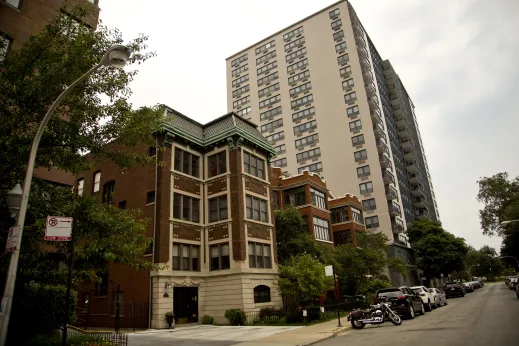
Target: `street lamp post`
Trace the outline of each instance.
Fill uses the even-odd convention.
[[[499,224],[504,225],[505,225],[515,222],[519,222],[519,219],[514,219],[516,220],[511,220],[503,221]]]
[[[513,256],[500,256],[500,258],[513,258],[516,262],[518,270],[519,270],[519,262],[517,258]]]
[[[55,110],[63,99],[79,84],[96,71],[103,66],[113,66],[121,68],[125,66],[130,56],[130,51],[126,46],[120,45],[113,45],[104,55],[100,63],[96,65],[67,87],[58,97],[50,107],[39,125],[38,129],[33,140],[26,172],[17,223],[19,230],[16,246],[11,255],[5,287],[2,301],[5,303],[5,312],[0,313],[0,346],[4,346],[6,341],[14,293],[16,277],[25,218],[28,205],[28,201],[37,151],[42,136],[46,126]]]

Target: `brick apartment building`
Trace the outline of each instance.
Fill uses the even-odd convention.
[[[111,264],[101,283],[92,284],[79,290],[78,325],[113,326],[117,289],[124,321],[130,326],[134,323],[131,317],[135,313],[137,327],[166,328],[165,312],[174,311],[178,323],[197,321],[202,315],[214,316],[217,323],[227,323],[223,313],[230,308],[239,308],[245,311],[257,311],[266,306],[281,307],[281,300],[275,284],[278,275],[274,210],[288,204],[296,206],[301,212],[317,242],[331,246],[349,241],[355,242],[355,232],[365,230],[360,200],[350,195],[334,199],[327,189],[325,181],[315,174],[305,171],[296,176],[284,177],[280,168],[271,168],[269,161],[274,152],[253,123],[231,113],[202,125],[168,107],[173,122],[156,134],[157,147],[138,146],[135,150],[156,157],[156,165],[138,166],[124,171],[111,162],[97,163],[93,169],[81,175],[75,186],[80,194],[98,194],[104,201],[120,208],[143,209],[143,217],[151,219],[147,235],[155,239],[154,245],[146,256],[165,269],[149,273]]]
[[[19,49],[23,43],[29,39],[31,35],[41,32],[48,23],[52,21],[58,16],[70,16],[69,12],[75,5],[79,5],[83,6],[90,11],[88,16],[80,19],[74,18],[83,25],[95,29],[97,25],[99,14],[98,0],[69,0],[67,8],[62,8],[65,3],[63,0],[0,0],[0,60],[2,60],[10,49]],[[56,169],[36,168],[34,174],[35,177],[58,184],[71,186],[75,183],[73,175]]]

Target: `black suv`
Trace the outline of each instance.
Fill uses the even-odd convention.
[[[445,284],[443,288],[445,292],[446,298],[450,298],[455,296],[459,296],[464,297],[466,293],[463,285],[459,283],[455,282],[449,282]]]
[[[398,287],[389,288],[378,290],[375,299],[375,304],[378,303],[379,297],[385,297],[390,304],[391,302],[391,309],[397,313],[405,316],[412,319],[415,317],[415,311],[423,315],[425,312],[424,306],[422,302],[421,297],[413,292],[410,288],[406,286]]]

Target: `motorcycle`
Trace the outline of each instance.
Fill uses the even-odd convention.
[[[386,320],[390,320],[394,325],[401,325],[402,321],[401,317],[393,311],[390,307],[390,303],[387,303],[384,299],[379,303],[371,306],[366,310],[362,310],[358,309],[353,311],[347,316],[347,320],[351,322],[352,327],[355,329],[360,329],[364,328],[366,324],[371,324],[376,325],[384,323]]]

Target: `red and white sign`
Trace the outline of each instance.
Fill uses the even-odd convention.
[[[50,241],[71,241],[73,219],[72,217],[68,217],[48,216],[46,222],[46,230],[44,239]]]
[[[8,237],[6,245],[6,253],[11,253],[16,249],[17,241],[19,234],[19,232],[20,228],[16,226],[17,227],[11,227],[9,230]]]

